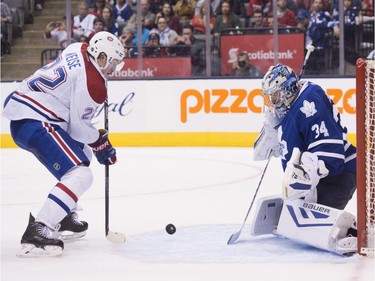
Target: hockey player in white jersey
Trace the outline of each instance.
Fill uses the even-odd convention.
[[[100,164],[115,164],[117,159],[115,150],[108,139],[108,132],[103,129],[96,129],[91,122],[98,107],[105,102],[107,95],[107,76],[115,70],[123,67],[124,49],[119,40],[109,32],[98,32],[88,43],[75,43],[68,46],[56,60],[38,70],[32,75],[21,82],[17,90],[11,94],[7,100],[2,115],[10,120],[10,130],[13,139],[18,146],[32,153],[50,172],[58,181],[50,191],[38,214],[34,217],[30,214],[28,226],[21,240],[21,250],[18,256],[46,255],[53,256],[61,255],[64,247],[60,233],[68,231],[75,237],[83,237],[88,227],[87,223],[79,220],[76,212],[78,199],[91,187],[93,176],[89,166],[93,152]]]
[[[254,222],[252,234],[260,234],[271,232],[304,243],[340,254],[349,254],[356,251],[356,235],[355,216],[343,211],[356,189],[356,148],[348,142],[346,138],[347,129],[341,124],[341,117],[335,105],[321,87],[311,82],[299,81],[294,71],[289,67],[279,64],[271,67],[264,77],[262,83],[262,91],[269,104],[269,108],[265,114],[265,124],[261,134],[255,144],[254,153],[256,160],[266,159],[270,154],[281,158],[284,174],[282,182],[282,202],[276,197],[260,199]],[[279,206],[278,211],[271,211],[267,206]],[[269,218],[274,217],[269,222],[261,221],[266,214]],[[271,228],[261,230],[265,225]]]

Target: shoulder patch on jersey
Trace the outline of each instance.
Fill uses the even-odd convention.
[[[313,102],[309,102],[305,100],[304,102],[303,100],[303,107],[300,108],[301,112],[303,112],[306,116],[306,118],[313,116],[317,111],[315,107],[315,103]]]
[[[88,44],[83,44],[82,47],[81,51],[84,58],[86,72],[87,88],[91,97],[96,103],[100,104],[104,103],[107,93],[106,81],[105,80],[90,60],[86,51],[88,46]]]

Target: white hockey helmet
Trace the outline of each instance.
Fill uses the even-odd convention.
[[[293,70],[289,67],[281,64],[277,64],[276,66],[271,66],[270,68],[263,78],[262,83],[262,90],[263,94],[269,98],[269,103],[270,107],[277,111],[284,112],[288,110],[298,95],[299,93],[300,87],[297,76]]]
[[[107,63],[105,68],[114,61],[112,60],[118,61],[116,68],[117,71],[121,70],[124,64],[125,51],[123,46],[118,38],[112,34],[106,31],[102,31],[97,33],[91,38],[89,42],[88,53],[93,56],[96,62],[98,58],[100,53],[105,53],[107,57]]]

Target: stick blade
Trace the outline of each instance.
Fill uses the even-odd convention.
[[[117,244],[121,244],[125,243],[126,239],[125,235],[122,233],[118,232],[114,232],[110,230],[109,230],[106,236],[107,239],[112,242]]]
[[[237,232],[231,235],[227,243],[228,245],[232,244],[236,242],[240,235],[241,231],[240,231],[238,232]]]

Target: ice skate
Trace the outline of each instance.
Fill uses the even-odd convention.
[[[60,226],[57,232],[56,231],[56,236],[66,242],[68,242],[76,240],[86,235],[86,231],[88,228],[88,223],[84,221],[80,221],[76,212],[71,212],[60,222]]]
[[[62,254],[64,247],[63,241],[53,236],[53,230],[48,227],[40,222],[36,222],[34,218],[30,212],[29,223],[25,232],[22,237],[21,242],[21,249],[17,255],[19,257],[38,257],[47,256],[54,257],[59,256]]]

